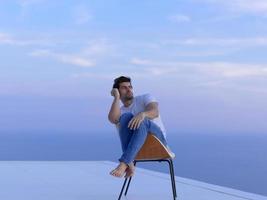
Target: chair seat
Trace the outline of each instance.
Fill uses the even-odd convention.
[[[143,160],[169,159],[173,159],[175,156],[176,155],[172,152],[171,152],[170,148],[165,146],[158,138],[151,133],[148,133],[148,135],[144,144],[140,150],[135,158],[135,160]]]

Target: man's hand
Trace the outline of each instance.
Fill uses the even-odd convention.
[[[145,118],[145,114],[144,112],[140,112],[140,113],[133,117],[128,124],[128,128],[135,130],[135,129],[139,128],[139,127],[141,123]]]
[[[113,88],[111,92],[111,95],[118,99],[120,98],[119,90],[117,88]]]

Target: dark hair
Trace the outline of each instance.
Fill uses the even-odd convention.
[[[119,89],[120,83],[125,82],[130,82],[131,84],[131,78],[129,77],[121,76],[115,79],[114,80],[113,88],[115,88]]]

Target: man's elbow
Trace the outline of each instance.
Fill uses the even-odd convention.
[[[159,117],[159,111],[157,107],[155,107],[154,110],[154,116],[155,118]]]
[[[108,120],[112,123],[114,123],[114,118],[113,120],[112,116],[108,115]]]
[[[154,111],[150,113],[150,117],[147,118],[153,119],[159,117],[159,112],[156,110],[154,110]]]
[[[118,119],[114,117],[109,115],[108,118],[109,121],[113,124],[117,124],[118,123]]]
[[[157,109],[155,112],[155,118],[159,117],[159,111]]]

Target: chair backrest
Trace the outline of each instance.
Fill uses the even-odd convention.
[[[165,146],[157,137],[150,133],[148,133],[148,135],[144,144],[140,150],[135,158],[135,160],[143,160],[162,159],[173,158],[175,157],[174,153],[172,153],[170,149]]]

